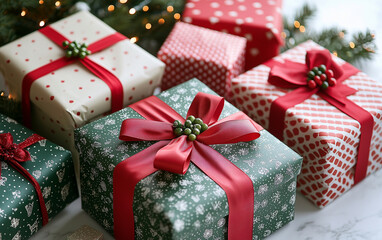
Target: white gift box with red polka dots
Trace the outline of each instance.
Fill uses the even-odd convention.
[[[183,13],[183,21],[192,24],[244,37],[248,40],[247,45],[245,61],[246,61],[246,70],[248,70],[279,54],[279,48],[282,44],[281,34],[283,26],[282,21],[281,8],[282,0],[188,0]]]
[[[37,79],[32,85],[30,92],[30,100],[32,104],[32,125],[35,131],[62,146],[72,151],[75,156],[73,133],[74,128],[80,127],[86,123],[102,116],[111,111],[111,93],[109,87],[78,61]],[[122,82],[124,97],[124,106],[149,96],[160,83],[165,66],[162,62],[126,39],[88,57],[114,74]],[[10,93],[13,98],[21,100],[21,86],[24,75],[44,65],[65,55],[65,51],[38,31],[37,31],[12,42],[0,48],[0,68],[10,89]],[[88,12],[82,11],[50,25],[54,29],[72,41],[82,42],[89,44],[114,33],[114,30]]]
[[[246,42],[245,38],[240,37],[204,28],[181,22],[177,22],[173,29],[158,53],[158,58],[166,64],[165,72],[162,81],[162,90],[168,89],[193,78],[197,78],[203,82],[209,87],[220,95],[228,98],[231,87],[231,79],[244,72],[244,58]]]
[[[298,178],[298,190],[317,206],[323,207],[351,188],[354,184],[354,167],[356,163],[357,149],[361,132],[359,123],[324,100],[316,94],[300,104],[287,110],[285,121],[286,127],[283,133],[284,142],[293,149],[304,157],[301,173]],[[260,65],[232,80],[234,102],[238,108],[244,111],[257,122],[268,128],[269,111],[272,101],[290,91],[272,85],[267,82],[270,68],[264,65]],[[371,141],[367,175],[371,174],[382,167],[382,84],[374,81],[364,73],[360,72],[347,79],[344,83],[358,90],[355,94],[348,96],[350,100],[370,112],[374,119],[373,135]],[[301,63],[305,63],[306,50],[323,48],[310,40],[286,52],[275,58],[281,61],[285,59]],[[335,58],[338,63],[343,64],[343,60]]]

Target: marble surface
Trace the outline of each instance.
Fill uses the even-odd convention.
[[[382,170],[370,176],[324,209],[318,209],[300,194],[297,194],[295,220],[282,228],[266,239],[272,240],[290,239],[299,240],[311,240],[332,239],[345,240],[360,239],[375,240],[382,239]],[[335,1],[324,0],[320,1],[310,1],[311,4],[317,4],[318,11],[310,27],[317,29],[335,25],[347,29],[350,33],[368,28],[376,34],[377,44],[382,50],[382,5],[380,0],[361,1],[357,0],[339,0]],[[105,240],[114,239],[82,210],[80,199],[78,199],[68,206],[53,220],[36,234],[32,239],[37,240],[43,239],[50,240],[64,239],[82,225],[86,224],[103,232]],[[378,51],[375,58],[371,61],[357,63],[356,66],[377,80],[382,81],[381,71],[382,67],[382,54]],[[299,0],[284,0],[283,13],[288,16],[292,16],[296,9],[300,7],[305,1]]]

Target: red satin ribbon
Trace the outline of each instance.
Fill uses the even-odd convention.
[[[354,94],[356,90],[342,83],[349,77],[359,72],[359,70],[347,63],[340,66],[334,62],[330,53],[328,50],[312,50],[307,52],[306,57],[306,64],[297,63],[287,60],[283,63],[271,60],[264,64],[272,68],[269,75],[268,82],[276,86],[284,88],[293,88],[296,89],[278,98],[271,104],[269,121],[269,131],[279,139],[283,139],[283,133],[285,126],[285,116],[287,109],[303,102],[314,94],[316,94],[346,114],[360,123],[361,127],[361,133],[354,179],[355,185],[366,177],[369,154],[370,144],[373,131],[374,120],[370,113],[347,98],[347,96]],[[307,84],[307,72],[313,68],[322,64],[325,65],[334,72],[334,78],[337,79],[337,85],[320,91],[319,88],[310,89]]]
[[[117,77],[108,70],[87,57],[83,59],[77,58],[70,58],[62,57],[32,71],[25,75],[22,82],[22,100],[24,124],[29,127],[31,126],[30,92],[30,88],[34,81],[42,77],[51,72],[73,63],[79,61],[89,70],[107,84],[111,91],[111,111],[114,112],[123,108],[123,86]],[[120,41],[124,40],[127,38],[121,34],[117,32],[97,41],[89,45],[88,48],[92,53],[96,53],[113,45]],[[69,40],[58,32],[49,26],[48,26],[38,30],[44,35],[58,45],[63,48],[62,43]]]
[[[218,120],[224,105],[224,99],[220,97],[203,93],[198,93],[192,103],[188,111],[187,116],[193,115],[199,117],[210,126],[207,130],[200,134],[195,141],[187,141],[186,136],[174,137],[172,124],[175,120],[186,121],[178,113],[165,103],[155,96],[150,97],[129,106],[146,119],[127,119],[122,124],[120,135],[120,139],[126,141],[133,141],[160,140],[159,142],[123,161],[116,166],[113,176],[114,198],[113,206],[114,218],[114,232],[116,239],[134,239],[134,219],[133,208],[134,190],[137,183],[144,178],[160,169],[180,174],[185,174],[191,161],[221,187],[226,193],[229,205],[228,234],[228,239],[252,239],[254,196],[253,183],[247,175],[219,153],[207,145],[214,144],[236,143],[243,141],[252,141],[260,136],[259,132],[262,128],[242,112],[235,113],[219,121]]]
[[[26,140],[18,144],[13,143],[13,136],[9,133],[4,133],[0,135],[0,162],[3,161],[8,163],[28,180],[32,185],[34,187],[38,197],[40,206],[40,210],[42,215],[42,223],[44,227],[48,222],[48,215],[44,199],[43,198],[40,186],[33,176],[24,168],[19,163],[25,162],[31,160],[30,154],[25,148],[46,138],[44,138],[36,134],[34,134],[26,139]],[[1,166],[0,168],[0,180],[1,178]]]

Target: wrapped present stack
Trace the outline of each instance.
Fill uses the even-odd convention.
[[[127,108],[75,130],[76,144],[80,154],[81,164],[81,185],[83,209],[108,231],[118,239],[147,239],[153,237],[168,239],[180,239],[186,236],[192,239],[209,238],[248,239],[262,239],[292,220],[294,215],[296,177],[300,170],[302,158],[230,104],[219,97],[203,83],[195,79],[131,105]]]
[[[205,1],[193,0],[188,0],[183,13],[183,21],[196,25],[207,28],[225,32],[231,34],[241,36],[247,39],[247,44],[245,60],[246,66],[244,67],[248,70],[258,65],[275,56],[279,53],[279,49],[282,44],[281,34],[282,30],[281,0],[248,0],[244,1],[238,0],[219,0],[215,1],[209,0]]]
[[[35,131],[62,146],[72,151],[76,160],[76,155],[74,147],[73,130],[88,122],[120,109],[124,106],[151,95],[156,87],[159,86],[164,69],[163,63],[139,47],[95,17],[88,12],[82,11],[50,25],[6,45],[0,48],[0,69],[6,80],[13,98],[22,102],[23,112],[23,117],[28,127],[31,123]]]
[[[54,144],[24,127],[20,125],[12,119],[0,114],[0,190],[0,239],[27,239],[35,233],[52,218],[55,216],[71,202],[78,197],[78,193],[71,153],[63,148]]]
[[[304,157],[302,169],[298,179],[298,189],[317,206],[324,207],[364,178],[382,167],[382,142],[382,106],[382,85],[374,81],[351,65],[336,57],[312,41],[308,41],[284,53],[270,61],[251,70],[233,80],[233,98],[240,110],[241,109],[293,149]]]
[[[244,72],[245,63],[244,59],[245,55],[246,39],[241,37],[231,35],[181,22],[178,22],[163,45],[158,53],[158,58],[166,64],[165,72],[163,78],[161,88],[165,90],[177,85],[192,78],[198,78],[213,90],[222,96],[228,97],[231,89],[231,79]]]

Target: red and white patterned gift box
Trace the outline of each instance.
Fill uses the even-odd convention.
[[[246,61],[246,65],[245,69],[248,70],[279,54],[279,48],[282,44],[281,34],[283,26],[282,21],[281,8],[282,0],[188,0],[183,15],[183,21],[192,24],[244,37],[247,39]]]
[[[361,132],[359,123],[314,93],[309,99],[293,107],[288,109],[285,116],[285,127],[283,133],[283,139],[286,144],[304,157],[301,173],[298,178],[298,190],[317,206],[323,207],[351,188],[354,184],[354,174]],[[239,109],[245,111],[248,115],[268,129],[269,123],[270,106],[273,101],[292,90],[277,87],[268,83],[270,68],[264,65],[260,65],[232,80],[233,99]],[[369,156],[366,175],[369,175],[382,167],[382,84],[372,80],[365,73],[359,72],[344,81],[346,85],[358,90],[355,94],[346,97],[370,113],[374,120],[373,134],[371,140]],[[305,56],[307,51],[313,49],[324,49],[312,41],[308,41],[282,54],[274,59],[281,62],[288,60],[300,63],[305,63]],[[335,61],[339,64],[344,64],[344,60],[334,57]]]
[[[246,39],[241,37],[231,35],[181,22],[178,22],[168,37],[158,53],[158,58],[166,64],[165,72],[162,81],[162,91],[193,78],[197,78],[203,82],[220,95],[228,97],[231,86],[231,80],[235,77],[244,72],[244,56],[246,43]]]
[[[111,91],[107,84],[77,60],[72,63],[50,72],[33,82],[30,88],[30,100],[32,108],[32,126],[35,131],[56,143],[72,151],[75,160],[76,152],[74,145],[73,130],[110,112],[112,99]],[[122,87],[123,101],[120,106],[125,106],[151,95],[160,82],[165,67],[163,63],[127,39],[122,40],[87,57],[92,61],[101,66],[118,78]],[[0,69],[4,76],[12,97],[20,101],[22,97],[22,83],[25,76],[30,73],[65,56],[65,52],[60,44],[56,43],[40,32],[40,30],[12,42],[0,48]],[[72,15],[48,26],[71,41],[83,42],[88,45],[101,40],[117,32],[88,12],[84,11]]]

